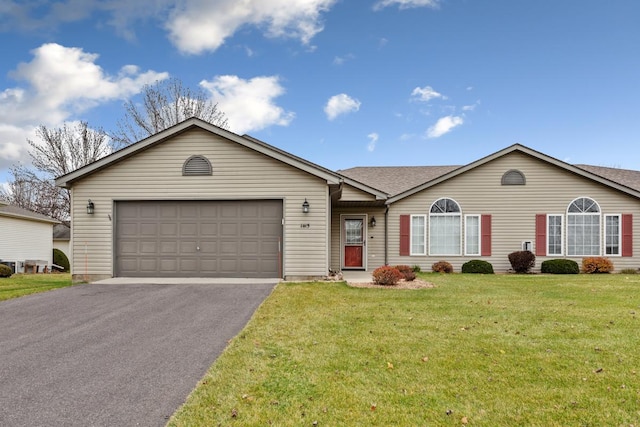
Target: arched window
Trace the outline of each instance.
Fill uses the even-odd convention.
[[[430,208],[429,221],[429,248],[430,255],[461,255],[461,210],[459,204],[455,201],[449,198],[442,198],[435,201]]]
[[[504,173],[501,180],[501,185],[525,185],[526,181],[524,174],[518,170],[512,169]]]
[[[576,199],[569,204],[567,211],[567,255],[572,256],[596,256],[600,255],[601,228],[601,211],[597,202],[591,198],[585,197],[581,197]]]
[[[212,168],[211,164],[207,158],[203,156],[199,155],[195,155],[187,159],[183,165],[183,176],[212,175]]]

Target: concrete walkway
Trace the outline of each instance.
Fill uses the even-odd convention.
[[[344,280],[350,283],[365,283],[372,282],[372,275],[370,271],[346,271],[342,271]]]

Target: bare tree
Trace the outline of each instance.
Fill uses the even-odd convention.
[[[157,81],[152,85],[145,85],[142,90],[142,103],[137,103],[129,99],[125,104],[125,116],[118,124],[118,131],[110,135],[115,149],[119,149],[155,134],[191,117],[196,117],[222,128],[227,128],[228,124],[225,114],[218,109],[218,105],[208,98],[204,91],[185,87],[179,79],[173,78],[167,80]]]
[[[50,129],[43,125],[37,128],[36,133],[38,141],[27,140],[30,146],[29,153],[32,159],[33,170],[22,165],[14,166],[11,170],[14,179],[8,183],[8,188],[2,191],[1,198],[14,205],[61,220],[68,220],[70,216],[70,195],[68,190],[56,187],[54,181],[56,177],[69,173],[96,160],[109,154],[111,150],[109,145],[107,133],[100,129],[96,130],[89,128],[87,122],[80,122],[72,126],[66,124],[56,129]]]

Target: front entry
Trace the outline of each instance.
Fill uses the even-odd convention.
[[[365,269],[366,251],[366,232],[365,228],[366,222],[366,216],[353,216],[343,216],[342,221],[343,262],[343,269]]]

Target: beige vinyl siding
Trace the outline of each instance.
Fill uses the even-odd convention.
[[[374,195],[365,192],[345,184],[342,189],[342,194],[340,199],[342,202],[349,201],[375,201],[376,199]]]
[[[16,271],[23,271],[20,263],[24,263],[25,260],[38,260],[45,261],[49,267],[52,262],[53,240],[53,224],[44,222],[21,219],[9,217],[0,217],[0,248],[0,259],[4,261],[16,262]]]
[[[331,223],[331,259],[330,268],[334,271],[342,271],[342,245],[341,230],[342,224],[341,219],[343,215],[366,215],[367,220],[366,231],[367,270],[372,270],[380,266],[384,265],[384,246],[385,242],[384,227],[384,222],[385,208],[334,208],[332,212]],[[371,227],[369,224],[372,216],[376,218],[376,227]]]
[[[73,274],[79,278],[86,275],[96,278],[112,277],[113,273],[113,258],[114,200],[217,200],[272,199],[282,200],[285,219],[283,238],[283,272],[286,277],[314,277],[327,275],[329,249],[327,228],[328,190],[326,181],[206,131],[197,129],[177,135],[171,139],[74,183],[72,188],[73,206]],[[183,163],[192,155],[203,155],[212,163],[212,176],[182,176]],[[88,215],[85,210],[88,198],[95,203],[95,215]],[[310,205],[310,212],[303,215],[301,206],[306,197]]]
[[[458,272],[463,263],[471,259],[484,259],[492,263],[496,271],[506,271],[511,268],[507,257],[510,252],[520,250],[523,241],[532,241],[535,247],[535,214],[562,214],[564,219],[563,234],[565,241],[563,251],[566,255],[566,209],[575,198],[589,197],[600,203],[603,225],[605,214],[633,213],[633,225],[636,236],[640,230],[640,200],[520,152],[513,152],[397,202],[390,206],[389,219],[389,248],[390,264],[402,263],[411,265],[418,264],[424,269],[430,270],[432,264],[442,259],[450,262]],[[432,203],[442,197],[452,198],[460,204],[462,217],[472,214],[492,214],[492,257],[468,256],[421,256],[399,257],[399,215],[404,214],[428,214]],[[610,257],[617,269],[640,267],[640,248],[636,237],[633,246],[634,257]],[[527,185],[501,186],[502,174],[511,169],[517,169],[525,175]],[[558,258],[557,256],[537,257],[535,269],[539,271],[540,263],[546,259]],[[580,263],[582,257],[572,258]],[[601,228],[601,238],[604,232],[604,224]],[[601,242],[602,253],[604,257],[604,246]],[[462,244],[464,244],[464,228]]]

